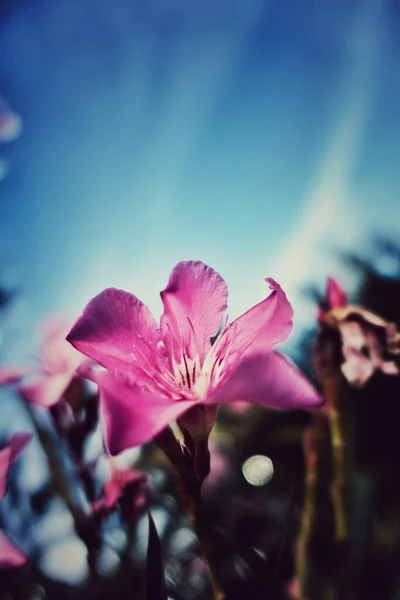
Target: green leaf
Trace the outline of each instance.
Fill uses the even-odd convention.
[[[147,554],[146,578],[147,600],[168,600],[165,583],[162,554],[162,548],[155,524],[150,511],[148,512],[149,530]]]

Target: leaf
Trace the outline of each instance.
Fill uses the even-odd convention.
[[[146,580],[147,600],[168,600],[165,583],[162,554],[162,549],[160,541],[154,521],[149,510],[148,514],[149,524],[149,530],[147,554]]]

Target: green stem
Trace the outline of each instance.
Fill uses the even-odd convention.
[[[189,514],[194,529],[198,537],[202,550],[204,556],[206,560],[208,567],[213,595],[213,600],[224,600],[225,596],[223,591],[213,564],[213,559],[214,559],[211,548],[208,529],[204,515],[200,495],[192,504]]]
[[[74,521],[75,531],[85,544],[88,551],[88,562],[93,576],[95,572],[95,555],[92,545],[89,540],[93,533],[90,530],[90,524],[86,513],[77,507],[75,502],[72,498],[68,482],[56,456],[53,450],[52,443],[46,430],[39,423],[29,402],[24,399],[25,407],[30,418],[36,433],[47,459],[52,481],[59,495],[64,501]]]
[[[348,536],[347,510],[346,507],[347,483],[346,446],[342,415],[340,409],[340,400],[342,389],[342,380],[340,376],[330,378],[326,378],[323,382],[324,391],[327,402],[325,412],[329,424],[333,474],[330,489],[331,499],[334,513],[335,533],[335,537],[336,543],[347,542]]]
[[[190,448],[183,445],[176,439],[171,429],[167,428],[155,438],[155,442],[171,461],[175,468],[178,476],[178,488],[181,496],[182,502],[190,518],[193,528],[196,533],[200,543],[202,551],[207,563],[208,567],[213,595],[213,600],[224,600],[225,597],[215,570],[213,566],[213,559],[207,524],[204,514],[201,497],[201,488],[204,477],[203,471],[208,471],[207,464],[201,463],[200,481],[196,473],[196,448]]]
[[[306,590],[309,566],[308,564],[310,539],[314,528],[316,515],[316,497],[319,460],[322,423],[320,415],[315,413],[312,418],[312,422],[308,429],[304,432],[303,441],[303,452],[305,464],[305,474],[304,493],[303,512],[300,531],[297,542],[296,551],[296,585],[295,596],[296,600],[303,600],[306,596]]]
[[[332,405],[327,409],[330,428],[333,465],[333,478],[330,490],[334,512],[335,528],[335,541],[339,543],[347,540],[348,536],[348,528],[346,510],[346,459],[344,435],[343,428],[339,412]]]
[[[349,475],[348,456],[343,415],[341,408],[341,398],[343,391],[343,377],[338,374],[333,377],[328,377],[323,380],[323,388],[326,399],[325,413],[329,424],[332,461],[332,479],[330,487],[330,494],[334,518],[334,537],[335,541],[334,556],[334,569],[338,598],[342,600],[347,600],[354,597],[354,583],[349,575],[353,572],[349,563],[350,559],[349,538],[347,506],[348,492],[348,479]]]

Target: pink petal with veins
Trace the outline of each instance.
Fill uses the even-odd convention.
[[[277,352],[255,355],[243,359],[237,367],[221,384],[215,392],[206,400],[211,403],[228,403],[240,400],[271,407],[288,409],[313,408],[321,405],[322,399],[308,380],[297,368],[294,364]]]
[[[202,363],[211,346],[211,338],[217,334],[227,307],[227,301],[228,291],[226,283],[220,275],[210,267],[199,261],[180,262],[172,271],[166,289],[160,293],[164,307],[164,312],[161,318],[161,328],[163,337],[172,357],[179,361],[182,347],[186,349],[187,353],[191,359],[197,353]]]
[[[161,333],[150,311],[138,298],[124,291],[111,288],[103,291],[90,302],[68,335],[67,340],[77,349],[84,354],[97,361],[106,368],[124,370],[132,374],[145,378],[162,368],[168,369],[168,357],[162,340]]]
[[[279,285],[273,279],[266,279],[272,289],[272,293],[264,300],[233,321],[219,337],[212,348],[212,355],[219,355],[224,362],[224,368],[231,367],[241,359],[252,354],[268,352],[277,344],[286,340],[292,329],[293,310],[285,294]]]
[[[128,448],[146,443],[196,403],[192,401],[174,401],[167,397],[150,393],[140,387],[127,384],[116,374],[106,371],[97,371],[93,369],[90,376],[93,381],[99,385],[103,417],[105,424],[107,447],[112,455],[117,454]]]

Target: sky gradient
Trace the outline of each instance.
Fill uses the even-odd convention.
[[[399,22],[398,8],[388,0],[305,2],[253,0],[170,0],[117,0],[107,3],[83,0],[11,2],[0,31],[0,91],[23,118],[24,128],[20,138],[6,149],[11,168],[8,176],[0,185],[0,264],[4,282],[21,290],[4,324],[1,358],[15,362],[30,360],[38,324],[48,313],[61,312],[76,317],[90,298],[106,287],[121,287],[138,295],[158,316],[162,310],[159,296],[175,263],[191,258],[209,263],[225,277],[230,289],[230,316],[234,317],[264,297],[267,275],[276,278],[288,291],[295,308],[299,327],[313,319],[314,308],[301,299],[302,286],[313,281],[322,288],[326,275],[334,274],[351,286],[354,282],[338,263],[333,248],[353,247],[368,251],[371,232],[397,233],[400,221],[398,159],[400,148],[400,57],[396,32]]]

